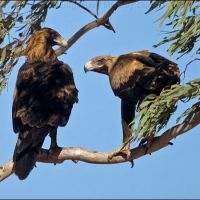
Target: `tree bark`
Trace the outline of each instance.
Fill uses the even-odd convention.
[[[137,159],[147,154],[150,154],[163,148],[167,146],[172,139],[190,130],[196,126],[200,124],[200,112],[197,112],[190,120],[177,125],[171,128],[166,131],[160,136],[155,139],[150,145],[147,150],[146,144],[142,146],[132,149],[131,150],[131,154],[129,159],[127,159],[122,156],[116,156],[111,159],[107,159],[112,155],[113,152],[99,152],[83,148],[77,147],[66,147],[58,149],[54,152],[50,154],[48,150],[42,148],[39,153],[37,159],[38,162],[51,163],[61,163],[66,160],[81,161],[89,163],[98,164],[113,164],[125,162]],[[0,167],[0,181],[2,181],[11,175],[14,171],[14,165],[13,161],[9,161],[4,165]]]

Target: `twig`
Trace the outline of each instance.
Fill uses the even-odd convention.
[[[138,0],[122,0],[124,1],[120,0],[113,4],[113,5],[102,17],[95,20],[89,23],[83,27],[71,37],[68,41],[68,45],[65,47],[61,47],[56,50],[57,57],[61,55],[69,49],[77,40],[87,32],[101,25],[103,25],[107,28],[114,31],[113,27],[112,26],[109,21],[109,18],[114,12],[116,10],[121,6],[128,4],[134,3],[140,1]]]
[[[66,160],[72,160],[81,161],[89,163],[100,164],[112,164],[125,162],[137,159],[145,155],[159,150],[165,147],[169,144],[172,139],[190,130],[196,126],[200,124],[200,112],[197,112],[190,120],[184,123],[184,122],[173,127],[164,132],[164,133],[151,143],[147,152],[146,149],[146,145],[135,148],[131,150],[131,154],[129,159],[119,156],[114,157],[110,160],[108,159],[113,152],[98,152],[90,150],[84,148],[74,147],[67,147],[61,148],[50,154],[48,150],[42,149],[39,154],[37,159],[39,162],[50,163],[61,163]],[[0,181],[2,181],[8,177],[13,173],[14,169],[14,162],[10,161],[4,165],[0,167]]]
[[[87,12],[95,18],[97,19],[98,18],[97,15],[96,15],[90,10],[76,1],[77,0],[66,0],[64,1],[72,3],[78,6]]]
[[[99,13],[100,0],[97,0],[97,4],[96,9],[97,17]]]
[[[182,75],[184,75],[183,80],[185,79],[186,69],[187,71],[188,66],[194,62],[195,61],[200,61],[200,59],[198,58],[196,58],[192,60],[186,64],[186,66],[184,70],[180,75],[184,74]]]

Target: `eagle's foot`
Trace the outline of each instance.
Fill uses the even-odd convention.
[[[56,144],[51,145],[53,144],[51,144],[49,149],[48,152],[48,157],[52,154],[57,150],[61,148]],[[53,163],[55,165],[58,163]]]
[[[134,165],[134,161],[130,159],[131,157],[131,152],[129,148],[127,149],[128,148],[119,147],[121,148],[117,148],[112,154],[108,156],[108,160],[110,160],[114,157],[116,156],[120,156],[120,155],[124,157],[125,157],[125,159],[129,160],[131,163],[131,167],[132,169]]]
[[[55,145],[51,145],[49,149],[49,153],[51,154],[57,150],[57,149],[61,149],[60,148],[57,144]]]
[[[130,150],[122,147],[119,148],[117,148],[109,157],[108,155],[108,159],[111,160],[113,157],[121,155],[122,156],[126,158],[127,159],[129,159],[131,155],[131,154]]]

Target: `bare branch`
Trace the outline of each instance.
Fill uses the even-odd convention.
[[[95,18],[97,19],[98,18],[97,15],[96,15],[90,10],[76,1],[77,0],[66,0],[66,2],[69,2],[74,4],[78,6],[87,12]]]
[[[68,45],[65,47],[61,47],[56,50],[57,57],[65,53],[79,38],[89,31],[101,25],[102,25],[109,29],[114,31],[113,27],[112,26],[109,21],[110,16],[114,13],[114,11],[118,9],[121,6],[128,4],[134,3],[140,0],[123,0],[125,1],[120,0],[113,4],[113,5],[102,17],[95,20],[89,23],[83,27],[71,37],[68,41]]]
[[[65,53],[79,38],[89,31],[101,25],[108,29],[113,31],[114,33],[115,31],[111,24],[109,20],[109,18],[114,12],[119,7],[128,4],[134,3],[140,1],[138,0],[119,0],[107,11],[104,16],[100,18],[96,18],[98,17],[88,9],[81,5],[84,9],[85,10],[87,9],[88,11],[86,12],[89,12],[97,19],[89,23],[84,26],[71,37],[68,41],[68,42],[67,46],[58,48],[56,51],[57,56],[59,56]],[[24,51],[23,48],[21,52],[17,52],[19,53],[13,57],[17,58],[16,57],[24,56]],[[65,0],[72,3],[78,4],[78,3],[72,0]],[[4,2],[0,3],[0,4],[4,4],[2,3]]]
[[[180,75],[184,74],[183,75],[183,81],[185,79],[185,75],[188,67],[189,65],[196,61],[200,61],[200,59],[198,58],[196,58],[187,63],[185,69],[184,70]]]
[[[131,155],[129,159],[125,159],[124,157],[120,156],[113,157],[111,160],[108,159],[113,152],[100,152],[89,150],[84,148],[76,147],[69,147],[61,148],[50,154],[48,150],[44,149],[41,150],[37,158],[38,162],[51,163],[61,163],[67,160],[73,160],[96,164],[112,164],[125,162],[137,159],[145,155],[159,150],[165,147],[169,144],[172,139],[190,130],[196,126],[200,124],[200,110],[185,124],[184,122],[173,127],[164,132],[164,133],[151,143],[147,152],[146,149],[146,145],[135,148],[131,150]],[[0,166],[0,181],[2,181],[8,177],[13,173],[14,169],[14,165],[13,161],[10,161],[3,166]]]

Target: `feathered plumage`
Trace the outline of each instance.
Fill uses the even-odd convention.
[[[51,148],[57,148],[56,135],[58,126],[65,126],[69,119],[74,103],[78,102],[78,91],[75,85],[72,70],[68,65],[58,60],[52,46],[56,44],[63,45],[67,44],[65,40],[55,31],[49,28],[45,28],[37,32],[33,33],[27,43],[27,47],[25,51],[26,58],[26,62],[23,64],[18,73],[12,111],[13,125],[14,132],[19,134],[18,140],[15,149],[13,159],[15,163],[15,174],[21,179],[25,179],[33,168],[36,162],[36,156],[43,143],[46,136],[50,133],[52,141],[51,144]]]
[[[131,144],[127,142],[131,135],[131,129],[130,124],[134,118],[136,105],[140,102],[149,94],[154,94],[159,95],[161,91],[165,88],[169,88],[172,84],[176,84],[180,82],[180,73],[177,64],[157,54],[146,51],[140,51],[121,55],[117,57],[109,56],[99,56],[94,58],[88,62],[85,66],[85,71],[93,71],[104,74],[108,75],[111,87],[115,95],[121,98],[121,111],[123,134],[123,142],[127,143],[124,148],[124,151],[119,151],[126,154]]]

